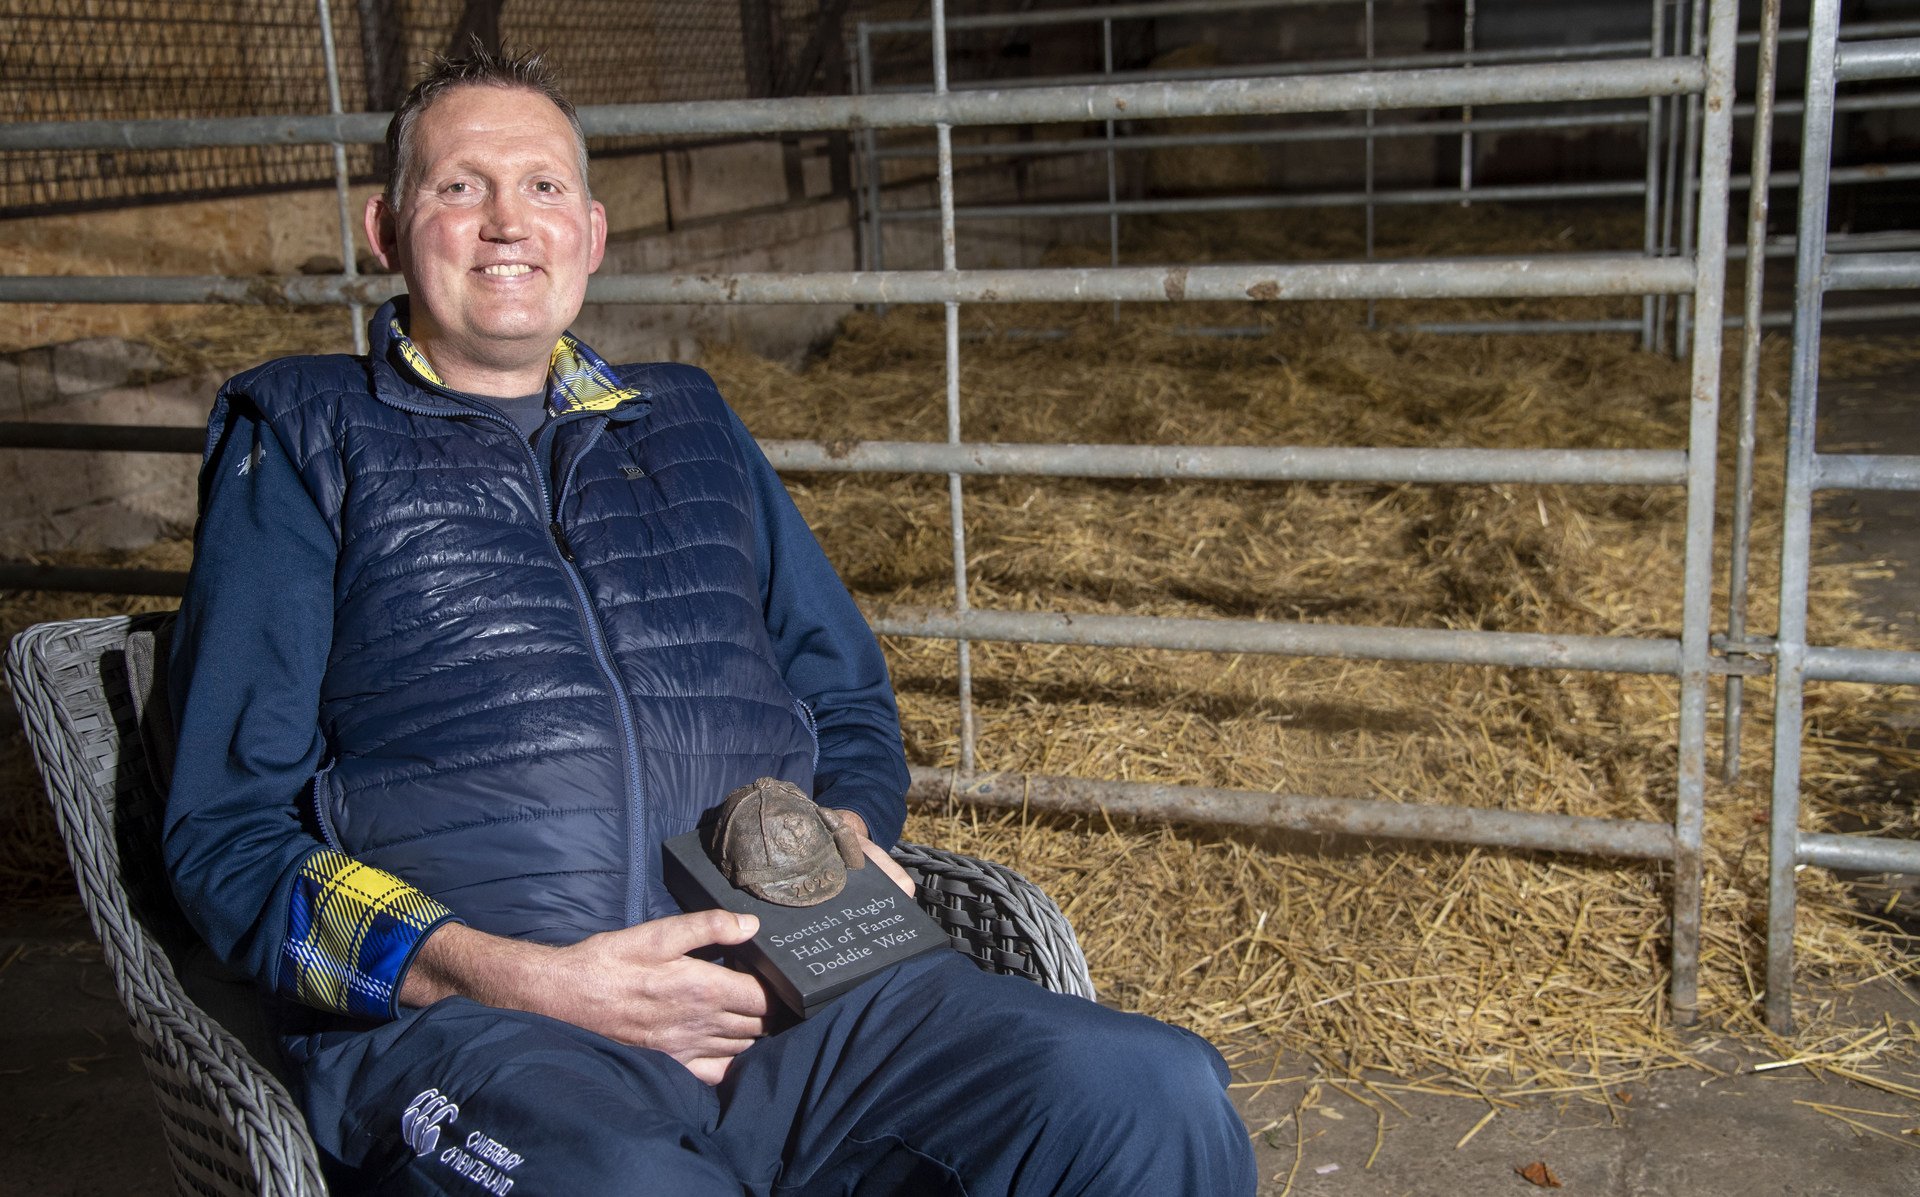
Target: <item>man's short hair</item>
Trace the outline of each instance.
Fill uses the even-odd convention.
[[[414,85],[392,117],[385,136],[389,175],[384,192],[388,206],[397,213],[413,182],[412,137],[419,116],[436,101],[455,89],[470,86],[487,86],[529,90],[545,97],[561,111],[572,129],[582,186],[588,184],[588,157],[584,136],[574,106],[559,87],[557,73],[538,51],[488,50],[477,38],[465,53],[450,57],[434,57],[427,74]]]

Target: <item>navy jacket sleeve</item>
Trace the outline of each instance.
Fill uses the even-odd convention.
[[[758,516],[757,553],[767,626],[789,687],[815,714],[819,746],[814,796],[820,805],[853,811],[862,817],[875,844],[888,849],[898,840],[905,820],[905,794],[909,779],[891,683],[879,644],[774,470],[744,425],[730,412],[731,430],[748,465]]]
[[[217,955],[254,977],[262,987],[314,1006],[367,1017],[391,1017],[398,983],[420,942],[451,913],[401,881],[322,845],[303,818],[304,794],[326,752],[316,713],[332,635],[335,538],[281,444],[241,397],[223,393],[215,407],[202,479],[194,564],[174,636],[168,688],[179,731],[175,770],[165,818],[164,853],[172,884],[191,923]]]

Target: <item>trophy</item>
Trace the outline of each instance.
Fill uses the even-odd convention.
[[[755,970],[786,1005],[804,1019],[877,972],[950,945],[943,930],[878,867],[869,867],[853,830],[786,781],[764,777],[731,793],[708,826],[667,840],[663,846],[665,886],[685,911],[719,908],[758,917],[761,926],[751,940],[730,950],[737,961]]]

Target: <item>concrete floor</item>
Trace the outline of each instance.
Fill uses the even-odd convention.
[[[1852,1083],[1819,1080],[1800,1069],[1750,1072],[1764,1057],[1711,1050],[1706,1058],[1726,1076],[1684,1070],[1663,1073],[1615,1092],[1613,1106],[1571,1099],[1501,1109],[1462,1146],[1458,1145],[1494,1107],[1478,1100],[1387,1091],[1403,1110],[1361,1090],[1372,1109],[1316,1077],[1310,1064],[1293,1060],[1241,1069],[1237,1097],[1255,1140],[1263,1193],[1306,1197],[1356,1197],[1533,1191],[1515,1169],[1542,1161],[1570,1193],[1624,1197],[1851,1197],[1920,1193],[1920,1139],[1897,1141],[1866,1133],[1805,1103],[1892,1113],[1894,1117],[1846,1116],[1896,1135],[1920,1125],[1920,1105]],[[9,1129],[0,1192],[47,1196],[166,1193],[171,1184],[155,1108],[106,967],[76,902],[0,913],[0,1114]],[[1902,988],[1886,986],[1864,993],[1867,1020],[1884,1011],[1899,1019],[1920,1019],[1920,1002]],[[1894,1082],[1920,1088],[1920,1069],[1883,1073]]]
[[[1844,1197],[1920,1193],[1920,1145],[1909,1128],[1920,1128],[1920,1103],[1836,1078],[1819,1079],[1800,1068],[1752,1071],[1765,1057],[1716,1047],[1701,1054],[1722,1076],[1691,1070],[1668,1071],[1614,1090],[1612,1104],[1573,1099],[1498,1109],[1482,1100],[1385,1091],[1405,1109],[1391,1107],[1376,1093],[1324,1083],[1311,1076],[1259,1091],[1241,1104],[1251,1129],[1270,1128],[1255,1136],[1264,1195],[1382,1197],[1533,1192],[1518,1170],[1542,1164],[1568,1193],[1625,1197]],[[1856,1012],[1868,1025],[1883,1012],[1899,1019],[1920,1019],[1920,1002],[1905,988],[1888,985],[1862,993]],[[1920,1088],[1920,1069],[1898,1069],[1876,1074],[1897,1084]],[[1826,1106],[1889,1137],[1862,1131],[1815,1106]]]
[[[1535,1187],[1516,1170],[1541,1161],[1569,1193],[1632,1197],[1743,1197],[1920,1194],[1920,1102],[1795,1069],[1751,1072],[1764,1058],[1721,1050],[1707,1056],[1724,1075],[1672,1071],[1626,1087],[1610,1106],[1574,1100],[1498,1110],[1479,1100],[1394,1093],[1402,1109],[1374,1100],[1374,1109],[1315,1079],[1310,1065],[1287,1060],[1246,1070],[1236,1094],[1254,1135],[1265,1195],[1528,1193]],[[109,976],[76,901],[0,911],[0,1120],[8,1129],[0,1192],[49,1195],[164,1193],[171,1187],[155,1109]],[[1920,648],[1920,530],[1910,494],[1884,493],[1840,499],[1860,521],[1835,549],[1842,559],[1888,563],[1887,576],[1872,580],[1865,610]],[[1920,370],[1909,368],[1829,387],[1824,401],[1822,450],[1920,453]],[[1888,984],[1861,993],[1862,1017],[1920,1021],[1920,1002],[1907,986]],[[1881,1073],[1895,1083],[1920,1089],[1920,1069]],[[1844,1116],[1888,1134],[1857,1129],[1815,1105],[1858,1111]]]

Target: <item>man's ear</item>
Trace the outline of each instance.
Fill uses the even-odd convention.
[[[590,201],[590,233],[592,240],[592,245],[589,266],[589,274],[597,271],[603,261],[608,228],[604,205],[598,201]]]
[[[376,259],[383,268],[391,272],[399,269],[397,262],[397,242],[394,226],[394,213],[387,203],[384,193],[377,192],[368,198],[363,215],[364,228],[367,239]]]

